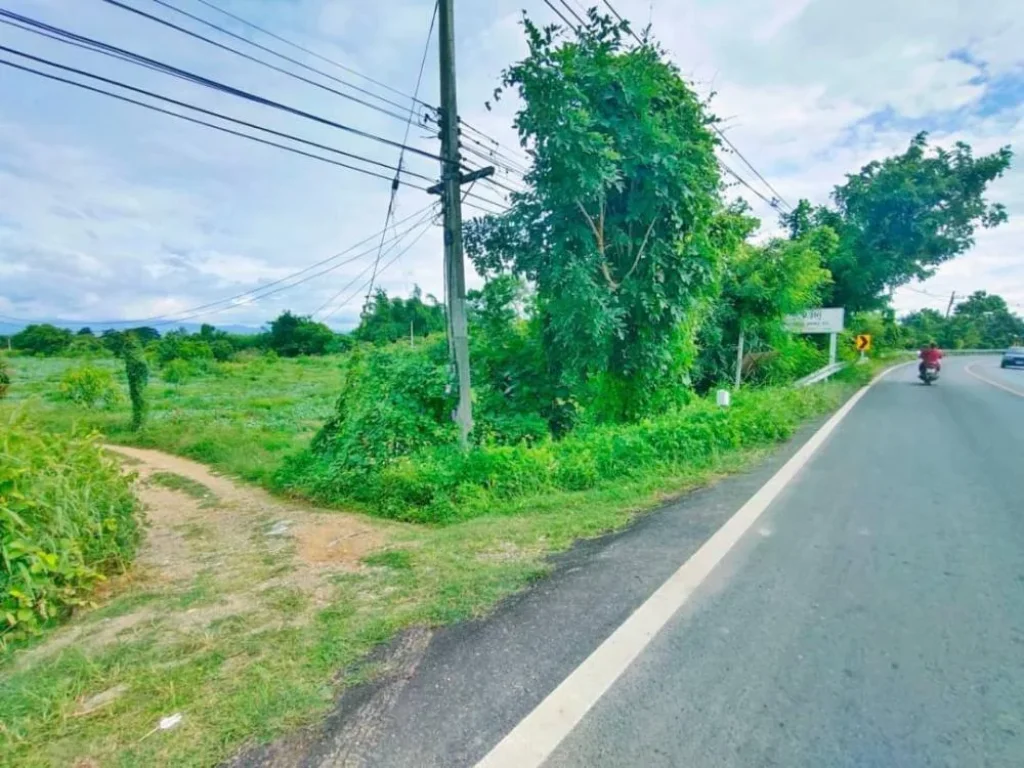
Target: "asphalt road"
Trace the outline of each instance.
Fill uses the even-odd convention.
[[[613,766],[685,766],[689,768],[775,766],[818,768],[846,766],[1024,766],[1024,371],[1000,371],[997,358],[948,359],[940,382],[931,388],[915,383],[912,368],[901,369],[873,388],[693,596],[546,760],[550,768]]]

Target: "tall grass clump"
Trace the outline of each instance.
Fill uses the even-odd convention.
[[[86,604],[95,585],[109,574],[120,572],[131,562],[140,539],[140,507],[132,491],[131,478],[125,476],[91,436],[50,434],[31,427],[12,416],[0,428],[0,648],[12,639],[30,635],[67,615],[74,607]]]

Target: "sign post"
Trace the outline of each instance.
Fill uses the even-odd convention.
[[[860,353],[860,362],[862,363],[866,361],[866,352],[870,351],[872,344],[872,336],[868,334],[860,334],[855,337],[855,347]]]
[[[804,334],[830,334],[829,355],[830,364],[835,364],[837,355],[837,335],[844,330],[845,308],[820,308],[806,311],[800,314],[786,316],[784,320],[786,328],[792,332]]]

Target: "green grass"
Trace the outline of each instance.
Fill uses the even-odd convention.
[[[390,525],[385,548],[363,557],[364,569],[334,575],[326,602],[314,605],[302,591],[278,585],[258,590],[251,602],[204,625],[189,626],[196,612],[226,610],[232,595],[289,573],[287,561],[271,552],[251,556],[239,579],[210,564],[181,589],[129,587],[71,624],[91,632],[105,621],[147,617],[122,633],[120,643],[95,648],[79,642],[25,664],[15,654],[0,659],[0,765],[65,766],[87,758],[106,766],[213,766],[231,756],[243,743],[265,742],[324,716],[342,687],[372,676],[374,668],[364,661],[369,651],[411,625],[440,625],[485,614],[498,602],[548,573],[551,553],[567,550],[576,541],[620,529],[640,514],[677,495],[748,467],[772,448],[765,444],[650,465],[644,471],[575,491],[548,488],[488,502],[488,512],[441,526]],[[202,441],[222,458],[217,468],[264,480],[285,451],[302,444],[317,424],[286,424],[260,403],[283,398],[281,407],[301,414],[290,387],[305,386],[307,404],[319,403],[324,416],[330,411],[334,363],[320,360],[300,366],[284,360],[265,369],[266,378],[242,386],[235,378],[235,396],[228,397],[221,379],[197,379],[179,387],[188,408],[169,396],[142,443],[195,457]],[[845,380],[823,386],[810,417],[831,410],[869,376],[876,366],[865,366],[844,375]],[[74,414],[40,398],[40,390],[29,394],[31,417],[62,430]],[[289,448],[264,449],[255,460],[242,460],[228,441],[250,447],[249,429],[281,440]],[[123,684],[128,691],[95,715],[75,716],[79,700]],[[143,738],[161,717],[179,712],[186,717],[180,728]],[[40,387],[61,369],[52,361],[30,361]],[[302,377],[311,372],[321,391]]]
[[[53,431],[66,431],[73,426],[100,431],[111,442],[160,449],[206,463],[224,473],[264,484],[284,456],[304,447],[330,414],[337,394],[339,355],[304,359],[252,360],[218,364],[214,373],[200,374],[182,384],[167,384],[154,370],[148,390],[150,409],[147,425],[138,433],[131,432],[128,402],[109,410],[90,410],[55,400],[59,383],[66,370],[81,366],[80,359],[13,357],[9,359],[12,382],[7,398],[0,402],[0,410],[21,407],[29,419]],[[90,366],[112,370],[122,391],[128,392],[122,365],[110,357],[90,360]]]

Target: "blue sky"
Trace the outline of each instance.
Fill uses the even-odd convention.
[[[345,249],[382,229],[390,183],[280,152],[2,67],[0,76],[0,315],[88,321],[162,316],[251,290]],[[979,153],[1024,142],[1024,32],[1013,0],[990,0],[983,14],[968,2],[799,0],[757,1],[617,0],[620,12],[652,28],[701,93],[717,92],[713,102],[730,138],[788,200],[825,201],[832,186],[866,162],[903,149],[914,132],[929,129],[935,142],[969,141]],[[392,139],[402,139],[401,121],[275,73],[97,0],[6,0],[6,8],[107,41]],[[403,92],[412,91],[432,10],[431,0],[396,0],[367,4],[344,0],[215,0],[220,4]],[[544,22],[555,18],[542,0],[456,1],[461,112],[467,121],[513,146],[510,100],[492,114],[483,108],[503,67],[523,53],[519,9]],[[399,151],[393,148],[2,26],[1,43],[394,165]],[[995,290],[1024,308],[1024,173],[1017,166],[992,188],[991,197],[1007,204],[1012,221],[997,230],[979,233],[975,248],[922,285],[896,292],[900,310],[943,305],[950,291]],[[349,326],[359,313],[359,291],[343,290],[369,263],[370,255],[290,290],[198,320],[257,325],[285,308],[308,314],[326,303],[333,325]],[[388,291],[407,292],[414,283],[440,296],[441,241],[437,229],[424,226],[423,237],[379,279]],[[397,218],[411,216],[432,199],[419,190],[402,186],[397,194]],[[195,0],[172,0],[173,4],[242,34],[246,30]],[[420,97],[437,102],[436,46],[431,43]],[[145,11],[200,29],[150,0],[123,0]],[[435,161],[407,156],[408,168],[435,177]],[[425,129],[413,127],[410,144],[437,151]],[[768,232],[774,227],[774,212],[752,198]],[[377,91],[375,86],[338,70],[329,70]]]

